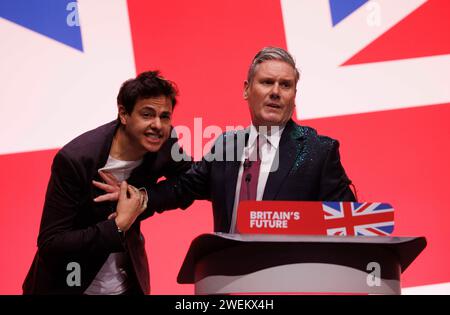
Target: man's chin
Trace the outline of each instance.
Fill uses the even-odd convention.
[[[268,116],[262,117],[259,121],[259,125],[266,126],[279,126],[284,124],[285,123],[282,117],[270,115],[266,115]]]
[[[161,147],[163,142],[162,141],[158,143],[145,143],[144,147],[146,151],[151,152],[155,152],[159,151]]]

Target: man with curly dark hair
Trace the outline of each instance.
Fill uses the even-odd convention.
[[[143,236],[140,230],[140,221],[149,216],[144,211],[147,205],[146,194],[137,188],[156,182],[162,176],[170,178],[187,170],[191,164],[187,158],[177,162],[172,159],[171,150],[178,140],[170,136],[172,129],[171,122],[173,110],[176,104],[177,90],[173,83],[163,78],[158,71],[147,71],[123,83],[117,96],[118,119],[83,134],[63,147],[55,156],[46,195],[38,239],[38,249],[32,265],[23,285],[24,294],[148,294],[150,290],[148,265]],[[103,193],[93,182],[101,187],[115,180],[120,188],[118,202],[95,203],[94,199]],[[187,207],[191,202],[187,202],[183,207]]]

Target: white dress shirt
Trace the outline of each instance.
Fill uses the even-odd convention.
[[[243,170],[243,162],[247,157],[251,161],[256,159],[257,140],[259,134],[259,151],[261,162],[258,179],[256,198],[257,201],[262,200],[264,193],[268,177],[271,171],[276,171],[278,168],[278,157],[276,161],[273,160],[280,155],[277,155],[278,148],[281,136],[285,126],[265,127],[260,127],[259,132],[253,124],[249,128],[249,137],[247,145],[243,151],[240,161],[241,161],[236,184],[235,196],[233,208],[232,220],[229,233],[235,233],[236,220],[237,216],[237,209],[239,202],[240,193]]]

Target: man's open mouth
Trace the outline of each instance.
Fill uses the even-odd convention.
[[[157,140],[161,139],[162,137],[162,135],[161,134],[148,132],[149,133],[145,133],[145,136],[150,139]]]
[[[271,108],[280,109],[282,108],[281,105],[280,105],[276,103],[269,103],[265,106],[267,106]]]

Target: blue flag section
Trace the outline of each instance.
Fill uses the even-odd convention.
[[[83,52],[82,38],[79,23],[77,2],[72,0],[16,0],[14,1],[0,1],[0,17],[8,20],[33,31]]]
[[[329,0],[333,26],[337,25],[337,24],[343,20],[352,13],[367,2],[369,1],[367,0]]]

